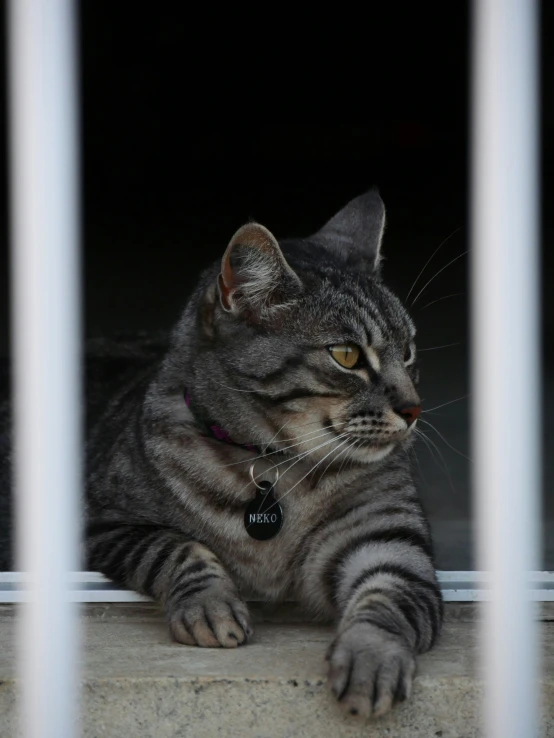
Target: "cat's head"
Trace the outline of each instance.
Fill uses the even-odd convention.
[[[341,462],[346,458],[369,463],[380,459],[410,437],[420,411],[413,323],[401,303],[384,285],[378,272],[385,221],[384,204],[375,190],[353,200],[311,237],[278,242],[271,232],[257,223],[246,224],[233,235],[218,269],[206,275],[192,314],[184,315],[190,326],[194,319],[194,345],[188,347],[187,373],[191,377],[194,408],[222,426],[237,440],[275,449],[289,447],[288,454],[310,452],[309,459]]]

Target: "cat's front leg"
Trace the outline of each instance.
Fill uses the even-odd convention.
[[[379,599],[376,595],[371,603],[366,601],[358,609],[355,605],[350,613],[341,620],[336,638],[330,646],[326,657],[329,663],[328,680],[333,693],[341,705],[352,714],[378,717],[389,711],[395,703],[402,702],[410,695],[415,668],[415,645],[404,626],[395,622],[389,611],[391,607],[389,596]]]
[[[171,529],[148,525],[127,525],[115,522],[98,521],[88,524],[86,537],[89,567],[104,574],[117,583],[153,598],[162,604],[168,617],[170,630],[174,638],[181,643],[206,647],[235,647],[247,641],[253,633],[249,612],[239,595],[235,585],[217,557],[203,544],[187,539],[184,535]]]
[[[341,705],[352,714],[380,716],[409,696],[415,671],[415,655],[431,648],[440,629],[442,618],[442,601],[432,562],[428,527],[418,504],[412,500],[389,507],[369,502],[328,523],[316,536],[305,552],[300,581],[301,591],[309,604],[339,617],[337,634],[327,653],[329,665],[328,677],[331,690]]]

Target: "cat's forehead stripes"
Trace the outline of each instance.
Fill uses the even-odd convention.
[[[388,343],[398,329],[398,321],[391,320],[389,316],[385,315],[380,306],[369,292],[361,290],[353,291],[353,284],[348,285],[343,289],[336,287],[326,290],[326,301],[329,306],[329,315],[333,314],[335,308],[347,332],[353,331],[356,336],[356,341],[362,345],[377,346]]]
[[[393,339],[397,329],[385,320],[383,316],[375,309],[371,310],[361,309],[358,317],[361,323],[361,328],[360,332],[365,338],[363,344],[372,348],[373,350],[378,351],[388,346]]]
[[[413,324],[407,312],[398,299],[381,283],[373,279],[367,279],[357,282],[355,276],[351,275],[342,283],[336,284],[328,294],[330,304],[336,303],[341,304],[347,302],[350,315],[350,319],[355,322],[359,332],[363,324],[363,333],[367,338],[367,343],[374,347],[380,344],[388,344],[392,341],[399,340],[405,340],[412,337],[414,333]]]
[[[379,326],[381,334],[378,340],[382,343],[388,344],[392,341],[397,340],[403,341],[412,338],[415,333],[413,323],[406,311],[395,297],[391,295],[382,295],[379,300],[374,302],[378,317],[375,323]],[[373,313],[371,318],[374,319]]]
[[[383,336],[390,332],[390,326],[378,304],[372,299],[371,295],[365,294],[361,294],[358,303],[358,310],[360,318],[362,319],[368,331],[373,342],[383,340]]]

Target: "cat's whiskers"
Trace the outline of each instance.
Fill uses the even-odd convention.
[[[279,504],[287,496],[303,481],[321,464],[333,453],[338,449],[333,449],[329,452],[319,461],[302,477],[283,495],[278,499]],[[341,447],[349,441],[348,437],[341,442],[337,448]],[[276,501],[269,508],[268,506],[267,513],[278,502]],[[351,434],[343,434],[348,436]]]
[[[406,303],[410,296],[412,292],[423,273],[438,251],[461,229],[461,225],[453,231],[450,235],[445,238],[433,252],[421,270],[416,277],[405,299]]]
[[[413,445],[406,450],[409,462],[410,460],[410,452],[417,464],[420,476],[425,485],[428,486],[428,484],[424,476],[419,458]]]
[[[291,420],[290,417],[276,432],[272,437],[268,443],[264,445],[264,453],[271,444],[279,435],[283,430],[286,427],[290,424]]]
[[[302,428],[308,426],[308,425],[312,425],[316,423],[320,423],[322,421],[319,419],[316,420],[307,422],[308,423],[303,423],[297,426],[298,428]]]
[[[349,450],[353,446],[355,442],[349,446],[341,451],[339,451],[335,457],[331,459],[331,460],[325,468],[319,477],[315,485],[313,486],[318,486],[321,482],[325,474],[332,464],[334,464],[339,457],[344,452]],[[343,461],[340,468],[337,473],[337,477],[340,473],[344,460]]]
[[[278,466],[282,464],[286,463],[286,461],[294,461],[285,470],[280,477],[281,482],[286,473],[301,460],[312,454],[314,452],[328,445],[329,445],[333,442],[349,436],[350,434],[349,432],[345,432],[319,445],[313,449],[303,452],[296,456],[291,459],[286,460],[282,462]]]
[[[281,439],[277,442],[284,442],[293,441],[304,438],[313,433],[317,433],[322,430],[327,430],[327,429],[341,426],[347,423],[349,421],[340,421],[338,422],[334,422],[326,426],[322,426],[319,428],[309,431],[304,434],[301,434],[295,437]],[[264,445],[269,446],[275,439],[275,435],[272,440],[267,444]],[[285,449],[280,449],[276,452],[284,450]],[[319,420],[315,422],[320,422]]]
[[[451,343],[437,346],[433,347],[423,348],[418,348],[417,351],[419,353],[426,351],[431,351],[460,345],[461,342],[453,342],[455,343]]]
[[[277,468],[287,463],[291,463],[280,476],[280,480],[283,478],[287,471],[302,460],[316,451],[349,434],[348,433],[344,433],[318,445],[315,448],[304,451],[297,455],[286,459],[276,464],[272,464],[273,469]],[[250,480],[245,487],[240,490],[239,494],[242,494],[250,485],[254,484],[254,480]]]
[[[438,409],[462,400],[466,399],[471,396],[469,395],[471,394],[466,394],[466,395],[439,405],[426,410],[422,410],[422,414],[431,412]]]
[[[215,383],[226,389],[237,392],[248,393],[267,395],[267,393],[263,393],[258,391],[259,390],[250,390],[231,387],[220,382],[216,380],[213,380]]]
[[[356,442],[354,450],[356,451],[362,444],[363,442],[360,438],[360,440]],[[355,460],[355,455],[356,454],[352,453],[350,461],[351,465],[352,466]]]
[[[462,452],[457,449],[449,443],[442,433],[431,423],[423,418],[419,418],[419,421],[428,425],[431,429],[435,431],[447,446],[452,450],[464,458],[471,462],[470,458]]]
[[[302,444],[306,440],[313,441],[328,435],[327,429],[346,424],[349,421],[344,421],[319,428],[296,437],[288,439],[283,439],[282,443],[290,440],[305,439],[298,442],[269,453],[263,453],[256,457],[245,459],[225,465],[225,468],[241,464],[250,463],[259,459],[267,457],[284,451]],[[320,433],[318,432],[325,429],[325,432],[307,439],[307,437],[314,433]],[[275,436],[264,446],[269,447],[275,438]]]
[[[433,459],[436,461],[432,448],[434,448],[438,455],[440,460],[442,463],[442,467],[446,474],[453,492],[456,495],[456,490],[451,476],[448,467],[440,450],[434,442],[420,429],[414,429],[414,433],[424,441]]]
[[[462,296],[466,293],[452,293],[452,294],[441,297],[434,300],[430,302],[425,304],[424,306],[419,309],[420,312],[438,302],[455,297]]]
[[[412,302],[410,307],[413,307],[415,303],[420,296],[429,285],[433,282],[435,278],[447,268],[454,263],[471,251],[471,249],[468,249],[450,261],[446,265],[436,272],[434,276],[428,281],[418,293]]]
[[[312,473],[314,469],[328,457],[332,453],[338,449],[334,448],[326,455],[303,476],[286,494],[279,498],[279,502],[296,486]],[[312,453],[319,448],[329,445],[332,441],[328,441],[317,448],[299,455],[299,458],[287,468],[280,478],[282,480],[287,471],[288,471],[298,462]],[[267,510],[267,513],[277,502],[276,500]],[[345,433],[337,438],[341,438],[345,436],[349,436],[349,433]],[[349,440],[347,437],[339,446],[338,448]],[[258,510],[258,513],[261,509],[263,504],[263,500]]]
[[[292,419],[288,419],[286,423],[281,426],[278,431],[277,431],[268,442],[262,441],[258,438],[251,440],[243,441],[241,445],[258,445],[266,449],[276,438],[281,431],[288,425],[289,425]],[[297,429],[301,429],[311,425],[322,423],[320,419],[311,421],[297,425]],[[280,439],[280,442],[284,442],[293,441],[303,437],[304,436],[300,435],[295,437]],[[333,426],[323,426],[322,428],[318,428],[312,431],[307,432],[307,434],[311,432],[315,433],[320,431],[323,428],[328,428]],[[335,427],[342,425],[348,421],[341,421],[336,423],[335,422]]]
[[[450,474],[449,468],[447,464],[443,454],[435,442],[421,430],[419,431],[426,439],[428,443],[430,443],[437,453],[450,480],[452,488],[455,491],[454,483]]]
[[[342,462],[337,473],[337,478],[341,474],[343,467],[347,468],[348,461],[353,462],[354,458],[354,454],[352,453],[358,446],[362,442],[359,440],[355,440],[347,449],[346,455]]]
[[[322,430],[327,431],[322,435],[328,435],[327,430],[337,428],[343,426],[350,421],[339,421],[308,432],[299,436],[287,439],[283,439],[279,442],[285,442],[294,440],[303,439],[301,442],[305,442],[305,440],[312,441],[322,436],[316,436],[312,438],[307,438],[310,434],[316,433]],[[289,448],[291,448],[301,444],[297,443],[291,446],[276,450],[267,455],[271,455],[275,453],[279,453]]]

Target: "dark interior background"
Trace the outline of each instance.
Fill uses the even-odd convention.
[[[80,3],[84,319],[87,337],[166,331],[175,321],[201,269],[222,254],[233,231],[250,217],[261,221],[279,237],[310,234],[351,198],[377,184],[388,208],[385,277],[403,298],[434,249],[445,242],[418,281],[409,302],[435,273],[460,256],[425,288],[412,309],[418,327],[424,404],[428,409],[456,400],[425,417],[437,428],[421,426],[433,447],[418,441],[418,473],[423,498],[434,525],[439,568],[464,569],[473,566],[470,543],[471,519],[468,449],[468,398],[468,371],[467,301],[468,237],[469,3],[392,4],[377,14],[371,5],[357,12],[344,8],[304,20],[269,6],[259,15],[225,17],[219,9],[206,18],[187,4],[168,2],[149,4],[85,0]],[[554,298],[549,286],[554,274],[554,260],[549,245],[554,225],[549,204],[553,189],[553,80],[554,6],[545,2],[542,12],[542,130],[544,330],[547,408],[554,398]],[[0,355],[9,354],[6,149],[1,162],[0,235]],[[549,547],[554,498],[545,493],[545,567],[554,568],[554,547]],[[5,93],[0,89],[2,134],[6,141]],[[548,416],[545,412],[547,447],[554,450]]]

